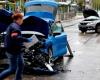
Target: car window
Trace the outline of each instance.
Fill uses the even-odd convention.
[[[54,10],[54,8],[53,7],[41,4],[35,4],[37,5],[33,5],[26,8],[27,13],[28,12],[33,11],[34,12],[39,11],[42,12],[40,11],[44,12],[43,11],[51,12],[51,14]]]
[[[55,33],[61,33],[62,31],[62,24],[59,22],[55,23],[52,25],[52,32]]]

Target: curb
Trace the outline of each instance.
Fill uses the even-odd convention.
[[[69,22],[75,20],[82,19],[84,17],[75,18],[74,16],[73,18],[66,20],[61,21],[64,22]]]
[[[64,26],[64,28],[72,26],[78,23],[75,23],[70,25]]]
[[[74,18],[67,20],[62,21],[62,23],[65,23],[66,21],[66,23],[74,20],[78,20],[83,18],[84,17],[75,18],[74,16]],[[75,23],[68,25],[64,26],[64,28],[72,26],[78,23],[77,21],[76,23]]]

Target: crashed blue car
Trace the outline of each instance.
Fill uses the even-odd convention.
[[[65,54],[67,54],[67,36],[60,21],[55,21],[57,11],[58,7],[58,3],[53,0],[31,0],[25,3],[25,12],[24,21],[21,28],[23,36],[28,37],[32,37],[30,36],[34,35],[38,38],[39,42],[31,47],[30,49],[26,49],[25,52],[25,62],[26,66],[33,68],[34,67],[39,67],[45,69],[47,69],[51,71],[55,71],[54,70],[51,64],[54,64],[55,61],[59,59],[62,59]],[[3,19],[5,19],[7,18],[9,20],[3,20],[5,21],[0,20],[0,28],[1,38],[3,34],[4,35],[5,35],[5,31],[7,27],[12,21],[11,16],[13,14],[3,10],[5,14],[3,17]],[[2,48],[1,49],[0,52],[4,52]],[[1,40],[1,48],[2,46],[3,44]],[[0,18],[2,14],[0,12]],[[5,16],[6,18],[4,18]],[[3,38],[2,39],[3,41]]]

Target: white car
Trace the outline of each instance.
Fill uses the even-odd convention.
[[[84,19],[84,20],[80,22],[78,26],[80,31],[82,32],[86,32],[88,30],[95,30],[96,33],[99,33],[100,31],[100,18],[95,16],[90,16]]]

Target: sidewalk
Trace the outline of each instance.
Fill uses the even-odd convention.
[[[81,15],[76,15],[76,16],[72,18],[67,20],[63,20],[62,23],[64,25],[64,29],[66,27],[72,26],[80,22],[83,18],[83,16]]]

